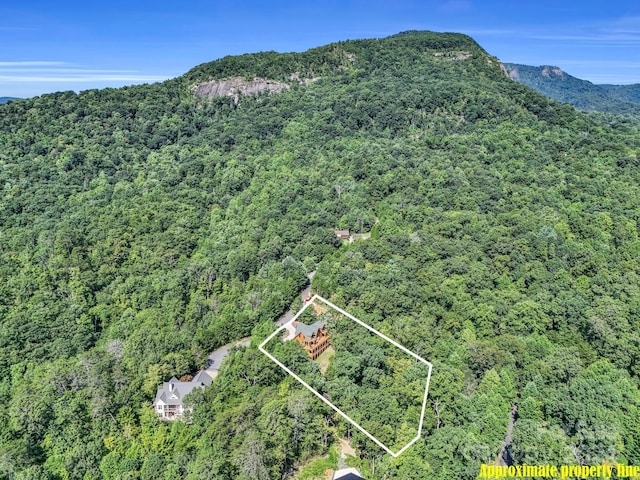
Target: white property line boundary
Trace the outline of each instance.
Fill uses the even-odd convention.
[[[285,326],[281,326],[259,345],[258,349],[293,377],[321,400],[328,405],[353,425],[375,443],[386,451],[393,457],[397,457],[400,455],[418,440],[421,436],[426,406],[428,390],[433,365],[429,362],[417,355],[395,341],[361,321],[342,309],[320,296],[315,294],[292,319],[291,322],[295,321],[315,300],[319,300],[336,310],[370,331],[384,339],[429,367],[428,375],[425,387],[425,392],[422,407],[417,436],[397,452],[394,452],[376,438],[350,417],[328,400],[272,355],[264,349],[264,346],[282,330],[287,328]]]

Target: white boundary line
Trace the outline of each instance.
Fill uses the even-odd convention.
[[[259,345],[258,349],[293,377],[321,400],[332,408],[344,418],[357,428],[370,439],[393,457],[399,456],[419,439],[421,435],[426,407],[427,397],[430,379],[433,366],[432,364],[409,350],[380,332],[371,327],[317,294],[315,294],[292,319],[291,322],[295,321],[316,299],[321,301],[397,347],[403,351],[429,367],[418,430],[418,435],[396,453],[391,450],[356,422],[309,385],[302,379],[263,348],[267,343],[286,327],[281,326]]]

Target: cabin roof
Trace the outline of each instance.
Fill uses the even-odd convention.
[[[312,325],[307,325],[302,323],[298,323],[293,336],[297,336],[301,332],[305,337],[309,338],[317,334],[318,330],[324,328],[324,324],[319,321],[315,321]]]

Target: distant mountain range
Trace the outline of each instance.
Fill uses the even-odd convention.
[[[510,63],[505,63],[504,65],[510,77],[518,82],[527,86],[555,100],[572,104],[579,109],[640,116],[640,84],[622,85],[594,84],[586,80],[580,79],[568,74],[555,66],[541,66],[537,67]]]
[[[4,104],[9,102],[10,101],[14,100],[18,100],[18,98],[14,97],[0,97],[0,104]]]

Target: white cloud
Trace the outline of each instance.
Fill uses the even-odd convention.
[[[134,70],[114,70],[110,69],[106,70],[96,69],[66,68],[4,68],[0,65],[0,74],[11,72],[12,73],[21,73],[19,72],[34,73],[40,72],[47,73],[89,74],[132,74],[138,72]]]
[[[557,42],[569,42],[593,46],[598,45],[609,46],[634,47],[640,44],[640,17],[621,17],[621,18],[582,23],[559,23],[519,26],[512,28],[462,29],[470,35],[495,36],[513,36],[517,38]]]
[[[167,76],[144,75],[134,70],[98,69],[76,67],[65,62],[49,61],[0,61],[0,82],[11,83],[50,82],[56,83],[81,82],[152,82],[166,80]]]
[[[621,17],[612,23],[614,27],[618,25],[623,26],[630,26],[638,28],[640,28],[640,16],[628,16],[624,17]]]
[[[16,82],[20,83],[29,82],[53,82],[57,83],[78,82],[103,82],[107,81],[128,82],[153,82],[166,80],[168,77],[158,76],[134,75],[102,75],[98,74],[92,75],[62,76],[30,76],[4,75],[0,74],[0,82]]]
[[[604,66],[612,68],[636,68],[640,69],[640,61],[611,60],[582,60],[568,59],[566,60],[559,60],[564,65],[589,66]]]
[[[65,62],[43,61],[0,61],[0,67],[20,67],[43,66],[54,66],[65,65]]]
[[[550,26],[539,27],[535,29],[525,29],[523,35],[532,39],[579,43],[587,45],[595,45],[629,47],[637,46],[640,42],[640,17],[621,17],[614,19],[608,19],[578,24],[561,24]]]
[[[624,47],[633,46],[640,44],[640,33],[638,36],[632,35],[615,35],[603,33],[591,35],[534,35],[529,35],[529,38],[540,40],[560,41],[582,43],[590,45],[595,45],[618,46]]]

